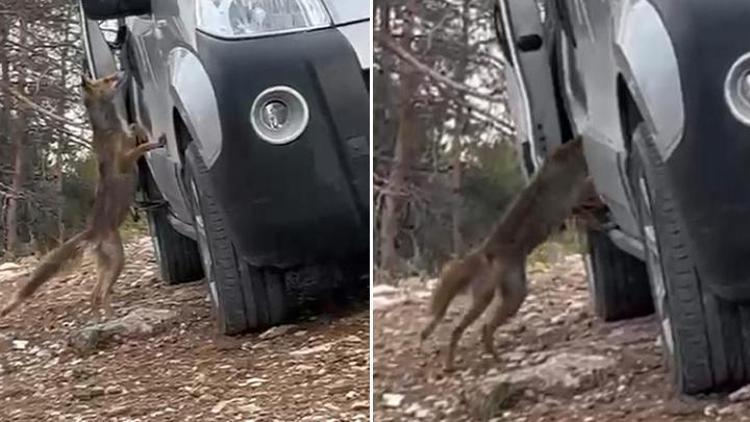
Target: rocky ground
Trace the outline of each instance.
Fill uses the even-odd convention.
[[[48,285],[28,304],[0,322],[0,421],[363,421],[369,419],[369,311],[365,302],[334,315],[313,317],[259,334],[229,338],[215,335],[211,323],[210,306],[202,283],[173,287],[164,285],[158,278],[149,239],[141,238],[126,246],[127,266],[113,293],[116,317],[102,325],[92,325],[93,318],[88,311],[88,295],[94,279],[93,267],[88,260],[73,273]],[[14,279],[28,269],[28,265],[0,264],[0,301],[4,301],[15,287]]]
[[[743,401],[742,391],[729,396],[688,399],[673,394],[661,354],[657,325],[651,317],[608,324],[593,318],[589,306],[585,275],[580,255],[570,255],[553,266],[536,265],[529,269],[530,294],[519,314],[495,335],[501,358],[499,364],[483,352],[479,342],[479,323],[470,328],[464,336],[457,354],[456,372],[443,372],[444,347],[451,331],[470,299],[460,296],[435,334],[420,347],[417,334],[426,322],[427,303],[434,281],[404,280],[396,287],[380,285],[373,289],[374,318],[375,420],[380,421],[415,420],[442,420],[459,421],[482,420],[527,422],[534,421],[750,421],[750,404]]]

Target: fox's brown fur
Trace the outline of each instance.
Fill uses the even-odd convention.
[[[13,297],[0,311],[0,317],[9,313],[34,294],[39,287],[81,256],[89,246],[95,254],[97,266],[97,281],[91,295],[92,308],[103,307],[107,314],[111,315],[110,292],[124,265],[124,253],[119,227],[127,216],[134,197],[136,182],[136,161],[146,152],[163,145],[149,142],[139,143],[148,139],[141,127],[125,124],[123,112],[119,110],[117,97],[126,80],[122,71],[93,81],[83,76],[82,87],[84,102],[93,128],[93,148],[98,164],[98,178],[93,208],[85,229],[46,255]]]
[[[492,317],[483,327],[482,338],[486,351],[494,356],[493,336],[496,329],[516,313],[527,295],[527,286],[525,272],[526,257],[564,224],[576,205],[596,194],[589,177],[580,139],[575,139],[562,145],[550,156],[530,183],[516,198],[481,245],[462,258],[450,261],[444,267],[430,305],[431,320],[419,335],[423,341],[430,335],[444,316],[453,298],[463,290],[470,289],[473,297],[472,306],[452,332],[446,358],[446,369],[452,369],[455,349],[465,329],[479,317],[497,294],[499,303]]]

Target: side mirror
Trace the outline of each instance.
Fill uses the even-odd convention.
[[[151,13],[151,0],[81,0],[84,12],[87,18],[94,20],[105,20],[122,18],[131,16],[147,14]]]

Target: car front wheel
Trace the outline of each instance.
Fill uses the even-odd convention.
[[[186,150],[185,182],[193,209],[194,224],[217,326],[222,334],[238,334],[246,331],[260,329],[282,323],[290,317],[292,306],[288,295],[282,270],[271,268],[259,268],[250,265],[240,258],[231,240],[223,218],[216,202],[214,192],[207,178],[208,170],[203,162],[195,144],[191,144]]]
[[[638,212],[653,298],[661,329],[663,345],[672,376],[679,392],[691,394],[714,391],[734,387],[747,382],[750,375],[747,370],[750,357],[743,347],[743,338],[750,325],[739,317],[738,305],[721,300],[707,290],[703,284],[691,255],[684,229],[677,213],[677,206],[665,172],[665,166],[650,133],[641,123],[634,131],[630,164],[630,181]]]

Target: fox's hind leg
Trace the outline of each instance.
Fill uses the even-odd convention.
[[[489,305],[493,298],[493,294],[492,290],[484,292],[479,292],[475,293],[471,308],[467,312],[452,332],[448,348],[446,359],[446,370],[450,372],[453,368],[455,350],[463,333],[484,311]]]
[[[122,241],[118,230],[114,230],[102,243],[102,249],[109,259],[109,264],[104,274],[103,282],[98,292],[99,296],[99,302],[103,306],[106,317],[111,317],[113,312],[111,305],[111,293],[115,282],[121,273],[124,267],[124,251]]]
[[[95,285],[91,292],[90,299],[91,312],[95,315],[101,307],[100,296],[101,298],[101,291],[105,282],[108,270],[112,266],[111,258],[104,250],[102,244],[98,244],[92,249],[96,260],[96,271],[97,277]]]
[[[433,315],[430,321],[420,333],[420,343],[425,341],[429,337],[440,322],[443,318],[445,314],[445,308],[439,314]]]
[[[492,355],[494,359],[499,360],[499,356],[496,351],[494,345],[494,334],[497,328],[517,313],[525,299],[527,294],[527,282],[525,272],[525,259],[518,264],[499,274],[499,285],[497,289],[501,299],[491,319],[483,326],[482,335],[483,344],[486,352]]]

